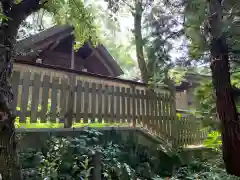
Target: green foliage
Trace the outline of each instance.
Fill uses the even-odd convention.
[[[172,172],[172,165],[177,162],[176,159],[175,153],[170,152],[165,149],[165,154],[162,149],[150,148],[134,143],[134,137],[130,135],[128,140],[124,141],[120,140],[118,136],[113,136],[118,139],[119,144],[116,144],[110,141],[105,142],[101,133],[93,129],[86,129],[83,134],[78,137],[66,137],[68,138],[53,137],[42,147],[40,152],[35,150],[31,149],[20,154],[20,159],[22,166],[24,179],[29,180],[38,180],[46,178],[55,180],[60,179],[66,180],[69,179],[73,180],[76,179],[87,179],[91,177],[92,169],[92,157],[96,151],[100,152],[102,155],[102,178],[105,180],[128,180],[137,178],[140,179],[150,179],[158,175],[170,175]]]
[[[116,143],[109,141],[105,141],[105,136],[101,133],[93,129],[86,129],[83,134],[78,137],[68,137],[64,138],[58,137],[53,137],[42,147],[40,152],[33,149],[30,149],[20,154],[20,161],[22,165],[23,176],[25,180],[38,180],[42,179],[57,180],[73,180],[82,179],[87,180],[91,178],[92,172],[92,157],[96,151],[100,152],[102,156],[102,180],[131,180],[135,179],[142,180],[146,179],[159,180],[169,179],[172,180],[192,180],[198,179],[205,180],[211,179],[222,180],[233,180],[238,178],[228,175],[223,168],[223,162],[220,155],[212,155],[204,157],[202,160],[197,160],[186,166],[181,167],[173,173],[173,166],[179,166],[179,160],[174,152],[166,149],[153,147],[147,147],[137,144],[135,140],[135,136],[130,135],[128,139],[123,142],[116,132],[112,132],[108,135],[113,138]],[[209,135],[209,140],[206,140],[206,146],[213,147],[213,144],[219,143],[218,139],[219,133],[215,132]]]
[[[233,176],[229,175],[221,168],[220,168],[215,164],[214,164],[207,162],[196,161],[185,167],[180,168],[177,172],[175,176],[170,179],[171,180],[197,180],[195,179],[207,180],[211,179],[218,180],[237,180],[240,178]]]
[[[204,146],[210,148],[214,149],[216,151],[220,152],[221,150],[220,148],[222,144],[221,135],[218,131],[213,131],[209,133],[207,138],[204,141]]]
[[[75,31],[76,41],[78,42],[78,46],[80,46],[87,40],[91,39],[94,44],[94,42],[96,43],[98,39],[97,38],[97,31],[96,26],[94,23],[94,16],[92,12],[93,11],[91,7],[87,7],[84,5],[84,1],[80,0],[49,0],[45,6],[45,8],[48,12],[53,13],[53,16],[57,24],[69,24],[74,26],[75,27]]]

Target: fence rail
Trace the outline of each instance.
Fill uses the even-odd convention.
[[[14,68],[13,75],[11,81],[15,98],[12,104],[13,109],[16,109],[16,113],[19,119],[19,123],[25,123],[29,120],[32,124],[37,122],[44,123],[48,122],[55,123],[64,122],[65,127],[71,127],[73,123],[106,123],[131,126],[135,127],[138,126],[145,128],[151,133],[172,143],[179,145],[184,145],[200,143],[205,136],[205,132],[200,131],[200,126],[192,117],[186,118],[176,118],[176,112],[175,99],[167,94],[162,94],[151,91],[144,87],[112,81],[103,81],[99,79],[90,77],[77,75],[73,73],[54,72],[50,70],[44,71],[46,69],[29,66],[27,69],[25,65]]]

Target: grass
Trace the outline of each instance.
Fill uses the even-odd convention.
[[[63,128],[64,126],[64,124],[62,123],[17,123],[16,128]],[[87,126],[93,128],[95,128],[109,127],[116,126],[114,127],[122,126],[126,126],[129,124],[123,123],[111,123],[113,124],[109,123],[74,123],[72,127],[78,128]]]
[[[57,123],[53,123],[49,121],[45,122],[47,123],[42,123],[39,121],[36,122],[38,123],[30,123],[30,119],[28,118],[27,118],[25,123],[21,123],[20,124],[19,119],[17,116],[15,123],[15,127],[18,128],[62,128],[64,127],[64,123],[56,122]],[[72,127],[78,128],[82,127],[86,127],[87,126],[93,128],[111,127],[128,126],[130,125],[127,123],[105,123],[103,119],[102,122],[98,122],[96,119],[94,122],[88,121],[88,123],[87,123],[82,120],[80,123],[73,123]]]

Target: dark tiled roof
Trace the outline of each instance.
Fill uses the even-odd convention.
[[[54,26],[41,32],[24,39],[17,42],[16,46],[16,50],[19,51],[24,50],[28,50],[35,47],[35,44],[40,43],[40,42],[49,40],[49,38],[55,38],[62,37],[60,36],[64,33],[69,33],[69,36],[74,29],[72,26],[66,25],[56,25],[58,26]]]
[[[117,63],[110,53],[108,52],[104,45],[100,44],[98,47],[98,50],[100,54],[104,57],[105,61],[109,61],[107,63],[109,64],[111,69],[115,69],[115,71],[119,72],[116,74],[123,74],[123,71],[122,70]]]
[[[19,52],[19,55],[30,56],[36,57],[36,55],[45,50],[53,43],[58,40],[60,40],[70,36],[73,33],[74,27],[69,25],[58,25],[53,27],[52,27],[41,32],[24,39],[17,42],[15,50],[17,51],[15,52]],[[104,61],[104,63],[108,65],[112,70],[113,71],[115,76],[118,76],[124,73],[117,63],[109,53],[106,48],[102,45],[99,45],[96,49],[101,56],[103,57]],[[90,51],[91,54],[93,48],[82,46],[76,53],[77,56],[82,56],[82,55],[86,50],[87,47]]]

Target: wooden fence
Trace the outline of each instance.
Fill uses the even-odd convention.
[[[205,136],[206,132],[200,131],[200,126],[198,122],[190,117],[177,119],[176,114],[175,99],[167,94],[154,93],[143,86],[138,86],[131,84],[120,83],[113,80],[102,80],[89,76],[78,75],[74,73],[65,73],[61,75],[62,72],[54,72],[48,69],[32,67],[28,67],[24,65],[22,68],[14,68],[13,75],[11,81],[15,98],[12,104],[13,109],[16,109],[16,113],[19,118],[19,123],[26,123],[28,119],[32,123],[44,123],[48,122],[55,123],[60,123],[64,121],[65,127],[71,127],[73,123],[82,123],[86,124],[93,123],[101,123],[123,126],[141,127],[147,129],[150,133],[162,138],[173,144],[182,145],[186,145],[200,143]]]

